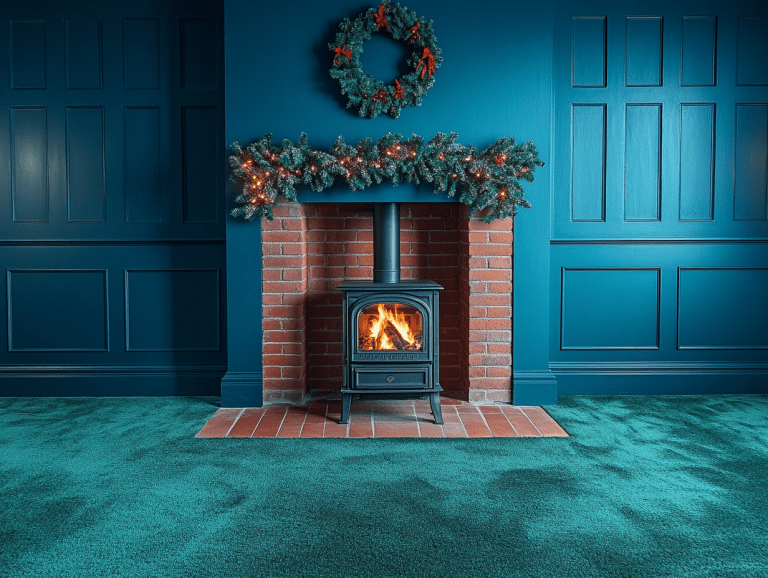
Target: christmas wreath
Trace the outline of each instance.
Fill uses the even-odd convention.
[[[375,143],[368,137],[355,146],[348,145],[340,135],[327,153],[309,147],[306,133],[302,133],[299,142],[284,139],[280,147],[273,144],[272,135],[268,134],[243,148],[236,143],[232,145],[230,178],[239,192],[234,200],[239,204],[230,214],[251,220],[261,215],[272,221],[272,207],[278,195],[296,202],[296,186],[305,185],[316,191],[321,191],[331,186],[337,178],[344,179],[352,190],[360,190],[387,179],[396,187],[400,182],[417,183],[425,181],[433,184],[435,193],[443,191],[450,197],[458,195],[460,201],[477,210],[487,209],[485,222],[516,215],[516,206],[530,207],[530,203],[523,198],[521,180],[533,182],[535,167],[544,166],[533,143],[518,144],[510,137],[500,139],[484,150],[456,142],[459,135],[438,133],[425,144],[423,137],[415,135],[407,139],[396,133],[388,134]]]
[[[403,107],[421,105],[423,97],[434,82],[434,72],[442,63],[441,52],[433,32],[432,23],[399,5],[390,6],[388,0],[375,10],[371,8],[353,20],[344,19],[336,36],[336,42],[328,45],[334,56],[330,75],[339,81],[342,93],[348,96],[347,108],[358,107],[359,116],[374,118],[384,111],[397,119]],[[405,41],[414,50],[407,61],[412,71],[394,81],[394,85],[387,86],[363,71],[360,61],[364,42],[371,38],[372,33],[384,29],[395,39]]]

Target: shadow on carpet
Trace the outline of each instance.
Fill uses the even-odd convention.
[[[0,576],[130,576],[399,577],[616,576],[768,576],[768,499],[768,396],[616,397],[560,397],[558,405],[545,408],[572,438],[263,440],[195,439],[194,435],[216,410],[216,398],[0,398]]]

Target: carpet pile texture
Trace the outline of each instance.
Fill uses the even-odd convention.
[[[615,397],[560,397],[558,405],[545,407],[571,438],[457,439],[194,439],[196,433],[217,408],[217,398],[0,398],[0,575],[7,577],[129,576],[400,577],[615,576],[768,577],[768,396]]]

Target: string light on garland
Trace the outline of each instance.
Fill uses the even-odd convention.
[[[418,184],[423,181],[433,184],[435,193],[444,192],[450,197],[457,196],[461,202],[478,211],[486,210],[484,218],[486,222],[515,215],[517,206],[530,207],[519,181],[533,182],[535,167],[544,166],[532,141],[518,145],[512,137],[501,138],[483,151],[457,142],[458,134],[438,133],[425,144],[423,136],[414,135],[405,140],[399,133],[389,133],[374,143],[371,138],[364,139],[356,146],[348,145],[340,135],[327,153],[312,149],[308,144],[306,134],[302,133],[298,142],[286,139],[276,148],[270,133],[243,148],[236,142],[232,146],[230,178],[239,192],[234,199],[238,205],[230,214],[251,220],[262,216],[272,221],[272,207],[280,195],[287,200],[296,202],[296,186],[306,186],[318,192],[329,188],[337,178],[343,179],[352,190],[362,190],[388,179],[395,187],[401,182]]]
[[[375,9],[371,8],[353,20],[345,19],[340,23],[335,42],[328,45],[334,56],[330,76],[339,81],[342,94],[346,94],[348,98],[347,108],[357,107],[360,117],[376,118],[382,112],[398,118],[403,107],[420,106],[427,91],[434,83],[433,75],[442,62],[441,52],[433,31],[432,22],[399,5],[391,5],[388,0]],[[406,62],[412,70],[394,81],[394,85],[387,86],[363,71],[360,60],[363,50],[363,45],[376,31],[386,31],[396,40],[403,40],[413,50]]]

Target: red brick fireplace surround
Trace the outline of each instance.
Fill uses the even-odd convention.
[[[298,401],[310,391],[339,391],[342,381],[342,295],[336,288],[341,282],[373,279],[373,223],[370,204],[320,203],[275,206],[275,221],[263,223],[262,244],[263,264],[264,402]],[[440,382],[446,396],[468,401],[512,401],[512,218],[486,224],[469,216],[468,207],[458,203],[400,204],[401,277],[433,280],[445,287],[440,296]]]

